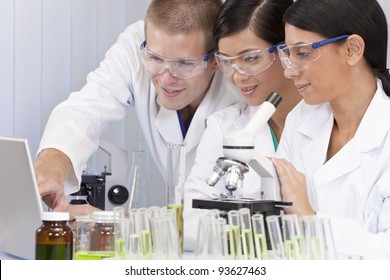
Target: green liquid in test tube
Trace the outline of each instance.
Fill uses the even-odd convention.
[[[148,209],[144,208],[140,208],[134,213],[135,217],[135,225],[136,231],[140,236],[141,253],[144,259],[151,259],[152,257],[152,244],[150,226],[149,216]]]
[[[310,255],[313,260],[319,260],[323,259],[323,257],[319,238],[317,237],[310,237],[309,241],[310,251]]]
[[[181,143],[167,143],[168,152],[167,157],[166,189],[167,200],[166,203],[168,209],[174,209],[176,212],[176,223],[181,253],[183,253],[183,205],[184,193],[185,171],[185,158],[186,152],[185,148],[186,144],[185,142]]]
[[[126,243],[124,239],[120,238],[116,239],[115,240],[115,245],[117,258],[118,257],[122,259],[126,257],[127,252],[126,247]]]
[[[242,243],[244,259],[248,259],[248,260],[256,258],[255,257],[253,235],[251,223],[251,216],[250,209],[248,208],[241,208],[239,210],[241,231],[242,237]]]
[[[141,243],[142,253],[145,259],[151,259],[152,255],[152,248],[151,235],[150,231],[141,231]]]
[[[256,254],[258,259],[262,259],[263,260],[268,259],[267,248],[266,240],[266,236],[263,234],[255,234],[254,238],[255,240],[255,248]]]
[[[241,253],[242,249],[241,244],[241,238],[240,227],[236,226],[229,226],[229,240],[230,252],[232,259],[236,260],[241,259]]]
[[[240,225],[239,214],[237,210],[232,210],[228,212],[229,234],[229,241],[231,258],[234,260],[237,260],[242,258],[242,253],[241,234]]]
[[[294,214],[286,214],[281,216],[282,222],[283,234],[285,254],[286,259],[295,260],[304,258],[304,249],[303,235],[301,231],[301,228],[298,221],[298,216]]]
[[[253,229],[255,244],[255,251],[257,259],[268,259],[267,245],[266,242],[266,235],[264,223],[264,216],[261,214],[257,213],[257,214],[252,215],[252,221]]]
[[[182,254],[183,252],[183,212],[184,208],[183,205],[167,205],[167,209],[172,209],[175,211],[176,215],[176,223],[179,240],[180,247],[181,251]]]

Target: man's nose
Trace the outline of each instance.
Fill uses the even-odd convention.
[[[176,74],[169,65],[164,65],[164,67],[161,74],[159,76],[161,80],[161,81],[168,82],[176,81],[178,78],[177,79]]]

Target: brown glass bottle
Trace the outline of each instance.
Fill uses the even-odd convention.
[[[93,213],[93,219],[95,224],[91,230],[91,234],[90,251],[98,251],[115,252],[115,242],[114,219],[114,213],[111,211],[97,211]]]
[[[69,213],[63,212],[44,212],[42,215],[42,223],[41,227],[36,230],[36,248],[35,252],[36,260],[71,260],[73,257],[73,234],[71,229],[67,226],[67,222],[69,219]]]

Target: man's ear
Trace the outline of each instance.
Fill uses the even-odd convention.
[[[348,36],[346,43],[346,55],[347,61],[350,66],[354,65],[363,58],[365,47],[365,43],[362,37],[356,34],[355,34]]]

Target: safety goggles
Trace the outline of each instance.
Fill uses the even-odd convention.
[[[272,65],[276,58],[275,53],[277,46],[283,42],[281,42],[270,47],[264,50],[255,50],[244,53],[233,57],[229,57],[217,52],[214,55],[220,69],[224,74],[225,76],[230,77],[235,72],[236,72],[242,75],[250,76],[257,75],[265,71]]]
[[[316,42],[304,44],[298,44],[290,46],[287,46],[284,44],[279,45],[277,48],[282,65],[286,69],[297,71],[301,71],[307,68],[310,64],[318,59],[321,55],[319,48],[328,44],[345,39],[351,35],[342,35],[332,38],[331,38]]]
[[[213,49],[202,57],[194,58],[165,58],[147,49],[147,44],[145,40],[141,45],[140,48],[142,56],[142,61],[147,70],[153,75],[159,75],[165,72],[166,68],[170,73],[171,75],[177,78],[182,79],[189,79],[197,76],[204,72],[207,67],[207,63],[210,58],[214,52]]]

